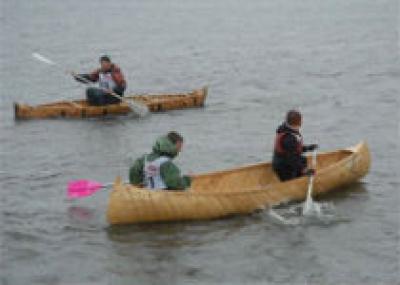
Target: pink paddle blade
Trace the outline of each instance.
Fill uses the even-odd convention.
[[[77,181],[72,181],[68,183],[67,190],[67,194],[68,198],[79,198],[88,196],[96,192],[104,186],[100,183],[95,181],[87,180],[75,180]]]

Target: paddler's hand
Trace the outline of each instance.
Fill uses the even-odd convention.
[[[309,151],[313,151],[317,149],[318,148],[318,144],[311,144],[307,146],[307,150]]]
[[[312,176],[315,175],[316,172],[315,169],[308,169],[304,171],[304,175],[308,176]]]
[[[82,80],[83,79],[80,74],[77,74],[77,73],[73,71],[69,71],[70,75],[76,80],[79,82],[87,84],[85,83],[88,83]]]
[[[107,94],[111,94],[110,95],[114,92],[112,90],[105,88],[101,89]]]

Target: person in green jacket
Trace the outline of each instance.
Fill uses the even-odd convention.
[[[153,189],[184,190],[191,186],[191,178],[188,176],[182,176],[180,170],[172,161],[179,153],[182,149],[183,145],[183,137],[176,132],[169,132],[168,134],[157,139],[150,154],[146,154],[136,160],[130,169],[129,174],[129,179],[131,184],[148,188]]]

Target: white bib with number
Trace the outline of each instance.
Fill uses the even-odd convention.
[[[99,84],[100,88],[102,88],[110,90],[114,90],[114,89],[116,86],[116,84],[112,77],[112,76],[111,72],[105,72],[107,73],[100,72],[99,75]]]
[[[153,189],[166,189],[167,187],[161,175],[160,169],[161,165],[170,160],[170,158],[163,156],[160,157],[151,162],[147,161],[147,156],[145,156],[144,167],[144,183],[146,188]]]

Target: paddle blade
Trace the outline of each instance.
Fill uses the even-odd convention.
[[[40,61],[50,65],[55,65],[56,63],[49,59],[38,53],[32,53],[32,57]]]
[[[85,197],[91,195],[101,189],[104,186],[100,183],[95,181],[87,180],[79,180],[75,181],[72,181],[68,183],[67,190],[67,194],[68,198],[74,199],[75,198],[80,198]]]
[[[149,114],[149,110],[147,106],[142,103],[138,102],[136,102],[132,100],[133,101],[126,101],[131,109],[133,113],[140,117],[144,117]]]

